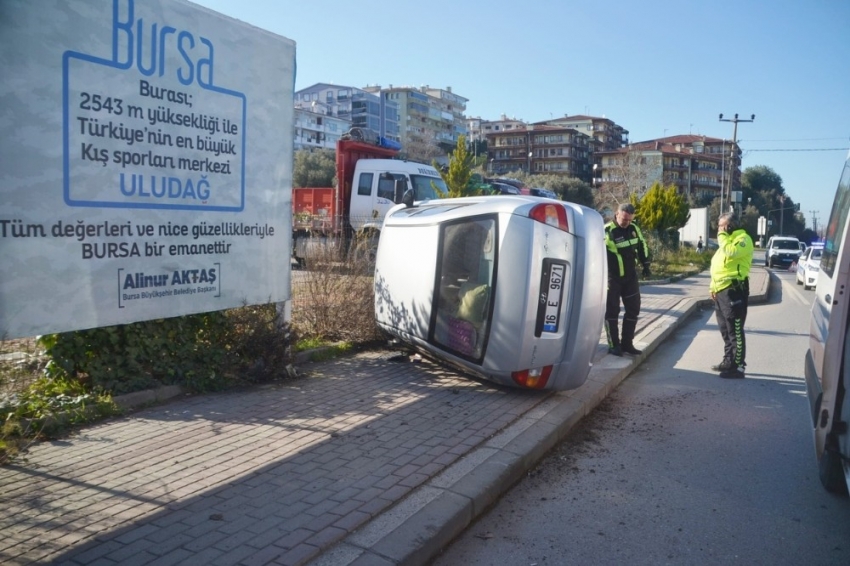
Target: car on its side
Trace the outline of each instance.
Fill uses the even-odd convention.
[[[804,251],[797,262],[796,277],[796,281],[798,285],[802,285],[806,291],[816,286],[823,249],[823,245],[815,243]]]
[[[600,342],[605,306],[607,272],[602,215],[589,208],[569,202],[545,200],[525,194],[444,199],[413,205],[412,200],[394,208],[386,216],[375,263],[375,318],[382,332],[421,353],[473,375],[503,385],[531,389],[560,390],[574,389],[585,383]]]
[[[799,259],[800,251],[800,242],[796,237],[782,236],[774,236],[769,239],[765,255],[765,265],[768,267],[774,267],[778,265],[788,267]]]
[[[848,155],[835,195],[823,242],[823,251],[811,314],[809,347],[804,362],[807,396],[810,404],[815,450],[821,483],[828,491],[846,494],[850,483],[850,363],[850,341],[848,337],[848,322],[850,315],[850,295],[847,291],[850,280],[850,155]]]

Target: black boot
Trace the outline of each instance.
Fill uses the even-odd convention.
[[[634,334],[635,334],[637,319],[624,319],[623,323],[622,342],[621,348],[622,352],[635,356],[640,355],[642,351],[635,348],[633,344]]]
[[[608,353],[615,356],[622,356],[622,352],[620,346],[618,322],[618,319],[605,319],[605,329],[609,348]]]

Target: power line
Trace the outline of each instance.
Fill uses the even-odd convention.
[[[756,142],[779,142],[802,141],[816,141],[839,140],[846,140],[846,137],[831,137],[829,138],[807,138],[785,139],[751,139],[741,140],[739,141]]]
[[[817,149],[813,148],[781,149],[746,149],[745,152],[795,152],[818,151],[846,151],[850,150],[850,148],[845,147],[843,148],[819,148]]]

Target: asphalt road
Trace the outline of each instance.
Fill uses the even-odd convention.
[[[796,286],[793,273],[778,272],[769,303],[751,306],[748,322],[748,377],[743,380],[722,380],[707,368],[720,359],[722,343],[710,311],[695,317],[661,347],[526,478],[436,560],[434,565],[656,564],[798,564],[815,565],[850,564],[850,501],[825,493],[818,480],[803,380],[803,358],[808,342],[808,316],[814,293]]]

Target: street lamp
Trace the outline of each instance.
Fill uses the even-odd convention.
[[[594,163],[592,167],[593,171],[592,183],[594,188],[597,186],[597,174],[598,164]]]

